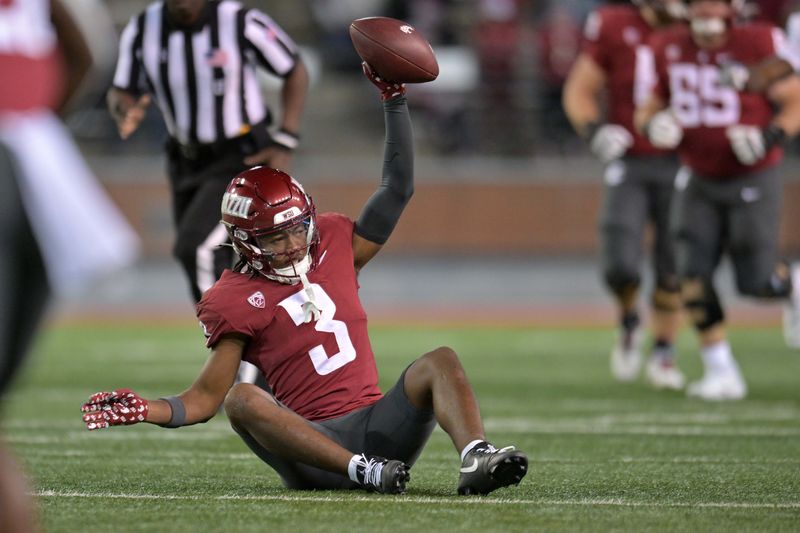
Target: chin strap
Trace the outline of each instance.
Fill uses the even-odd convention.
[[[304,313],[304,322],[308,323],[312,321],[318,321],[321,316],[321,310],[316,300],[314,292],[306,274],[301,272],[299,275],[305,292],[309,300],[301,305]]]

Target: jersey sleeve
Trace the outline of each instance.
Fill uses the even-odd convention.
[[[230,299],[222,300],[213,287],[204,296],[202,300],[196,305],[196,312],[206,340],[206,346],[210,348],[214,347],[225,334],[240,334],[252,339],[257,332],[254,324],[248,320],[245,314],[237,311]],[[225,305],[223,301],[228,301],[230,305]]]
[[[283,78],[292,72],[299,59],[299,50],[295,42],[286,34],[282,28],[267,15],[255,9],[249,9],[244,16],[244,39],[248,48],[254,52],[260,65],[272,73]]]
[[[800,66],[800,56],[795,42],[794,46],[784,31],[777,27],[769,28],[770,37],[767,41],[771,44],[768,55],[774,55],[788,62],[796,71]]]
[[[786,24],[786,30],[788,45],[792,54],[795,56],[800,57],[800,12],[795,12],[788,17]]]
[[[650,88],[647,94],[656,96],[665,102],[669,102],[670,96],[670,90],[669,79],[665,54],[666,40],[664,36],[661,32],[656,32],[651,35],[646,44],[637,51],[637,83],[649,84]],[[641,81],[638,79],[641,75]]]
[[[142,37],[141,36],[144,13],[131,18],[125,27],[120,38],[117,63],[113,79],[113,87],[138,95],[143,92],[144,86],[140,61]]]
[[[588,16],[584,26],[581,52],[589,57],[605,71],[609,70],[610,57],[607,42],[607,32],[608,22],[607,17],[602,10],[596,10]]]
[[[647,45],[643,45],[636,48],[636,55],[634,75],[634,103],[636,107],[644,105],[649,99],[653,93],[657,85],[657,74],[655,64],[655,60],[652,48]]]

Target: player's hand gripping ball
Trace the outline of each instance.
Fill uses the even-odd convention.
[[[429,42],[410,25],[400,20],[386,17],[368,17],[355,20],[350,25],[349,32],[354,46],[358,54],[376,73],[382,80],[397,83],[420,83],[433,81],[439,75],[439,66]]]
[[[406,90],[404,84],[400,83],[388,82],[383,79],[372,69],[370,65],[363,61],[362,65],[362,69],[367,78],[379,89],[382,101],[386,101],[398,96],[404,95]]]
[[[82,405],[81,410],[84,413],[82,417],[84,422],[89,430],[101,429],[116,425],[131,425],[145,421],[149,410],[148,402],[130,389],[117,389],[110,392],[99,392],[92,395],[87,402]]]

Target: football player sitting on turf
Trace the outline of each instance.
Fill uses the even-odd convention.
[[[274,468],[289,489],[335,489],[361,487],[382,493],[403,493],[413,465],[437,422],[451,438],[462,460],[458,494],[483,494],[521,481],[527,470],[527,455],[511,447],[496,449],[486,439],[477,403],[456,353],[442,346],[411,362],[389,393],[381,394],[364,311],[358,297],[358,272],[384,245],[413,191],[413,157],[412,132],[403,85],[384,82],[365,65],[365,74],[381,90],[386,124],[386,145],[381,184],[355,222],[335,212],[317,215],[312,202],[299,183],[282,171],[257,166],[233,178],[222,201],[222,220],[242,261],[207,292],[196,309],[212,353],[194,384],[179,396],[147,401],[128,389],[94,394],[82,408],[84,421],[89,430],[144,421],[172,428],[210,420],[222,403],[234,429],[258,457]],[[241,359],[254,364],[262,371],[274,395],[246,382],[232,385]]]

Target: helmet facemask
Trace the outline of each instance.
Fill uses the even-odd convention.
[[[234,248],[250,269],[272,280],[287,284],[298,284],[302,276],[313,270],[316,265],[314,246],[320,241],[315,221],[315,212],[312,206],[310,212],[286,223],[272,228],[247,230],[236,226],[227,226],[232,238]],[[280,251],[275,251],[274,246],[284,239],[297,238],[298,234],[302,234],[303,245]]]
[[[263,232],[256,231],[254,237],[260,252],[262,268],[259,272],[269,279],[289,284],[295,284],[300,281],[300,277],[311,271],[315,263],[312,248],[318,241],[318,236],[315,223],[315,217],[313,211],[284,229],[273,229]],[[279,234],[285,234],[284,238],[288,239],[301,237],[304,245],[279,252],[272,251],[273,241]],[[285,266],[274,266],[281,263]],[[264,264],[268,268],[263,268]]]
[[[729,30],[733,23],[735,18],[743,12],[744,3],[743,0],[728,0],[725,2],[730,6],[726,14],[720,14],[712,16],[698,16],[694,14],[692,8],[693,0],[688,0],[687,4],[687,8],[689,23],[692,33],[699,39],[710,40],[716,39],[722,36]]]

